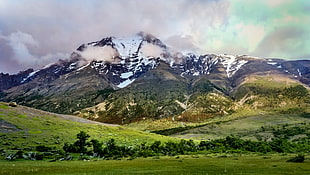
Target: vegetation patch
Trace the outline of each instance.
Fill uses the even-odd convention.
[[[298,155],[288,160],[288,162],[292,162],[301,163],[305,161],[305,156],[301,154]]]
[[[43,132],[40,130],[31,130],[27,132],[30,134],[41,134]]]

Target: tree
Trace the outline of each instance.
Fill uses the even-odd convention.
[[[298,86],[292,86],[288,88],[285,88],[284,91],[284,95],[285,95],[290,98],[293,99],[297,99],[299,100],[305,97],[307,97],[308,93],[308,91],[305,87],[301,85],[296,85]]]
[[[160,149],[161,141],[155,141],[150,147],[152,150],[153,151],[156,153],[159,153],[161,148]]]
[[[87,151],[87,147],[92,145],[91,144],[91,143],[87,141],[90,136],[85,132],[83,131],[79,131],[81,132],[77,134],[77,138],[76,142],[73,143],[75,144],[71,144],[65,143],[63,147],[64,151],[67,152],[84,153],[88,152]]]
[[[78,149],[77,151],[81,153],[86,153],[87,151],[87,147],[91,145],[89,141],[88,143],[87,141],[90,136],[85,132],[83,131],[79,131],[81,132],[77,134],[77,138],[78,140],[73,144],[75,145],[79,148]]]
[[[102,143],[101,143],[97,140],[96,139],[92,139],[90,142],[92,143],[93,148],[93,152],[97,154],[102,155],[103,151],[102,145],[104,144]]]

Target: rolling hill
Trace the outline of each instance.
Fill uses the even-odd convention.
[[[117,125],[105,124],[88,120],[82,119],[78,117],[66,115],[61,115],[47,112],[23,106],[12,107],[7,104],[9,103],[0,102],[0,135],[1,141],[0,148],[7,150],[34,150],[37,145],[45,145],[59,149],[63,146],[66,141],[70,143],[74,141],[78,132],[84,131],[90,134],[95,139],[102,141],[106,141],[113,138],[119,143],[132,145],[138,143],[147,142],[151,142],[159,140],[165,141],[169,140],[173,140],[173,138],[166,137],[154,134],[134,130]]]

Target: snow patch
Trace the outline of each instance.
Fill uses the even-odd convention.
[[[142,38],[139,36],[135,36],[133,37],[129,37],[117,38],[113,38],[113,42],[115,45],[115,47],[119,53],[121,57],[134,57],[138,50],[139,46],[142,41]]]
[[[123,88],[129,85],[135,81],[135,79],[129,80],[131,79],[128,79],[122,82],[118,85],[117,86],[117,87],[122,88]]]
[[[234,75],[242,66],[248,62],[249,61],[243,60],[239,60],[236,66],[234,71],[233,71],[231,75]]]
[[[77,63],[78,62],[73,62],[75,63],[71,63],[68,68],[70,70],[74,69],[76,67]]]
[[[276,62],[267,62],[267,64],[272,65],[274,65],[272,66],[279,64]]]
[[[297,69],[297,71],[300,78],[302,75],[299,69]]]
[[[226,73],[228,78],[234,75],[242,66],[248,62],[249,61],[236,59],[236,57],[231,55],[221,54],[219,56],[222,64],[226,69]]]
[[[126,79],[133,75],[133,72],[125,72],[127,73],[122,73],[120,77],[124,79]]]
[[[33,76],[38,72],[41,70],[37,70],[35,71],[34,71],[28,74],[29,75],[20,82],[23,83],[27,80]]]
[[[79,71],[85,68],[91,64],[89,63],[77,69],[77,71]]]
[[[199,76],[201,74],[198,72],[194,72],[193,76]]]

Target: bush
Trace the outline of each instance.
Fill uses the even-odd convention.
[[[293,162],[300,163],[304,162],[305,158],[304,155],[299,154],[299,155],[296,156],[288,160],[288,162]]]
[[[30,152],[28,153],[23,155],[24,159],[29,160],[43,160],[44,156],[42,153]]]
[[[23,158],[23,152],[22,151],[18,151],[14,153],[10,153],[5,156],[5,159],[11,161],[12,161],[19,158]]]
[[[42,145],[38,145],[40,146],[36,146],[36,151],[41,152],[48,152],[52,150],[53,150],[53,148]]]

